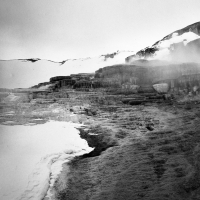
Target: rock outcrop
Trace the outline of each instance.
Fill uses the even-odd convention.
[[[114,83],[118,83],[120,88],[127,89],[133,90],[138,89],[138,91],[144,88],[152,88],[153,84],[168,83],[170,91],[177,91],[186,89],[189,91],[193,91],[194,87],[198,88],[200,84],[200,64],[194,63],[185,63],[181,64],[172,64],[157,66],[148,66],[126,65],[118,65],[102,68],[97,71],[95,76],[114,84]]]

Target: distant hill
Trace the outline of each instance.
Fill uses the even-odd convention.
[[[181,29],[173,32],[166,36],[162,39],[156,42],[151,46],[145,48],[137,52],[137,53],[126,58],[126,62],[131,63],[132,63],[139,59],[154,60],[162,60],[176,62],[200,62],[200,22],[197,22]]]
[[[0,88],[26,88],[39,84],[37,83],[45,82],[49,81],[50,78],[56,76],[66,76],[71,74],[84,73],[89,73],[94,72],[100,68],[103,67],[116,64],[125,63],[125,58],[133,53],[133,51],[118,51],[113,53],[112,53],[90,58],[70,59],[59,62],[49,60],[45,60],[37,58],[22,59],[8,60],[0,60]]]
[[[38,58],[21,59],[9,60],[0,60],[0,88],[27,88],[31,87],[40,83],[48,82],[51,77],[60,76],[67,76],[71,74],[86,73],[93,73],[99,69],[108,66],[123,64],[122,65],[128,64],[140,66],[157,66],[180,63],[200,63],[200,22],[197,22],[179,30],[177,30],[164,37],[164,38],[156,42],[151,46],[145,48],[141,50],[136,53],[132,51],[118,51],[91,58],[90,57],[77,59],[68,59],[58,62],[50,60],[45,60]]]

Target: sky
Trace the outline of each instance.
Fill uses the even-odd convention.
[[[172,32],[196,22],[200,21],[200,0],[17,0],[0,0],[0,59],[38,58],[59,61],[74,58],[92,57],[114,52],[118,50],[126,50],[137,51],[156,42]]]

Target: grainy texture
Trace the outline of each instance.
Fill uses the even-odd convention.
[[[61,191],[57,198],[61,200],[67,199],[68,200],[76,199],[84,200],[88,199],[93,200],[110,200],[114,199],[119,200],[125,199],[166,200],[200,199],[200,193],[199,158],[200,152],[199,144],[200,140],[199,131],[200,133],[199,116],[200,106],[198,101],[193,102],[181,103],[172,102],[168,105],[164,103],[162,104],[153,104],[144,106],[117,105],[99,105],[97,113],[90,127],[81,131],[81,136],[88,141],[90,146],[94,146],[97,144],[96,140],[99,136],[97,148],[91,153],[73,160],[70,164],[70,172],[66,179],[68,187]],[[109,146],[111,140],[115,142],[114,146]]]
[[[122,95],[111,95],[100,92],[68,92],[65,98],[62,98],[66,91],[62,91],[53,94],[55,101],[46,103],[44,99],[27,100],[22,94],[20,98],[10,98],[14,101],[9,101],[9,95],[3,94],[0,108],[1,112],[0,123],[12,125],[19,124],[31,124],[44,123],[48,120],[53,120],[82,122],[87,126],[80,128],[80,133],[81,137],[87,140],[89,145],[95,147],[94,151],[86,155],[74,159],[68,165],[64,166],[63,170],[55,184],[55,195],[58,200],[120,200],[124,199],[129,200],[135,199],[152,200],[195,200],[200,199],[200,127],[199,123],[200,113],[200,102],[196,96],[194,101],[186,99],[180,102],[173,101],[169,102],[163,100],[159,103],[147,103],[132,106],[128,104],[123,104],[121,100],[126,97]]]

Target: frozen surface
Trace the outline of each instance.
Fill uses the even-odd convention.
[[[48,197],[51,197],[50,189],[59,173],[62,169],[62,164],[75,156],[91,151],[91,148],[89,148],[86,141],[80,138],[77,129],[74,128],[75,124],[64,122],[59,122],[51,121],[45,124],[32,126],[25,126],[21,125],[13,126],[0,125],[0,175],[1,179],[0,184],[0,200],[39,200],[44,198],[48,192]]]

